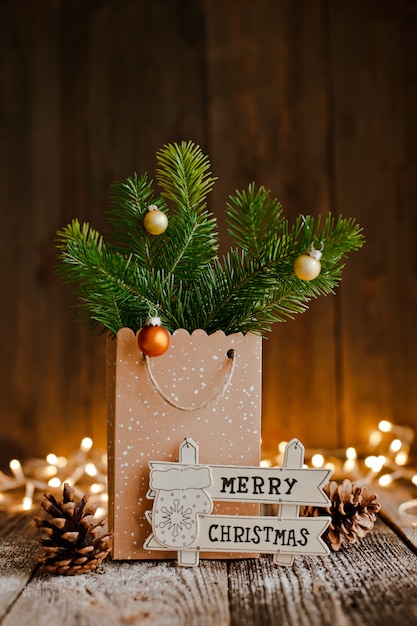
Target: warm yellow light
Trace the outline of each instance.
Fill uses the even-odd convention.
[[[48,486],[50,486],[52,488],[57,488],[61,486],[61,480],[57,477],[52,477],[48,482]]]
[[[267,459],[265,459],[260,461],[260,466],[263,467],[271,467],[272,465],[272,464],[271,460]]]
[[[373,455],[366,457],[365,461],[365,465],[374,472],[379,472],[382,468],[384,465],[386,460],[384,456],[378,456],[380,457],[372,456]]]
[[[390,450],[393,452],[398,452],[401,448],[403,444],[402,444],[401,440],[397,439],[395,439],[391,442],[390,446]]]
[[[385,464],[386,462],[386,457],[383,455],[381,455],[377,457],[378,462],[377,467],[378,467],[377,471],[380,471]]]
[[[405,451],[401,451],[397,453],[395,457],[395,463],[398,465],[404,465],[407,463],[408,459],[408,453]]]
[[[356,467],[356,463],[355,459],[348,459],[344,462],[343,467],[343,468],[346,472],[350,472],[353,471]]]
[[[381,443],[382,439],[382,433],[379,431],[373,431],[370,435],[369,440],[369,444],[374,447],[378,446]]]
[[[23,496],[22,506],[23,510],[30,510],[32,506],[33,502],[32,497],[26,496],[24,498]]]
[[[94,484],[91,484],[89,489],[92,494],[96,494],[100,493],[103,489],[103,485],[96,483],[92,483]]]
[[[9,466],[14,475],[15,478],[20,481],[24,481],[25,479],[20,461],[16,459],[12,459],[9,464]]]
[[[280,454],[284,454],[286,447],[288,442],[286,441],[281,441],[278,445],[278,451]]]
[[[348,447],[346,450],[346,459],[351,460],[356,460],[357,458],[357,453],[355,448],[353,447]]]
[[[416,487],[417,485],[417,474],[416,474],[412,476],[411,481]]]
[[[90,450],[92,448],[93,444],[93,440],[89,437],[84,437],[81,442],[81,444],[80,446],[82,451],[86,452]]]
[[[105,514],[106,516],[106,511],[104,507],[99,507],[96,509],[95,516],[95,517],[100,518],[104,517]]]
[[[87,463],[85,467],[85,472],[91,477],[93,477],[97,475],[97,469],[94,463]]]
[[[386,420],[383,420],[379,422],[378,427],[381,432],[390,432],[392,429],[392,423]]]
[[[323,455],[319,453],[316,454],[314,454],[311,459],[311,464],[312,464],[314,468],[322,468],[325,460]]]
[[[44,472],[45,476],[47,476],[51,477],[56,475],[58,471],[57,467],[53,465],[51,465],[46,467],[45,468]]]
[[[378,481],[381,486],[389,486],[393,481],[392,476],[389,474],[385,474],[381,476]]]
[[[59,456],[59,458],[55,453],[51,453],[46,456],[47,463],[48,462],[51,466],[55,466],[59,468],[62,468],[66,466],[68,462],[67,458],[63,456]]]
[[[364,462],[366,467],[370,469],[372,468],[373,464],[377,457],[375,456],[369,456],[365,458]]]

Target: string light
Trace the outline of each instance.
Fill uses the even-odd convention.
[[[87,463],[85,466],[84,470],[88,476],[93,477],[97,475],[98,471],[94,463]]]
[[[35,495],[36,491],[44,492],[56,489],[61,489],[64,481],[74,487],[76,495],[80,497],[87,491],[91,494],[90,502],[97,505],[97,517],[105,514],[107,502],[107,455],[101,451],[94,451],[93,446],[93,440],[89,437],[83,437],[79,449],[75,450],[68,458],[50,452],[45,459],[32,459],[23,465],[18,459],[12,459],[9,464],[11,476],[0,472],[0,508],[15,510],[30,511],[34,506]],[[6,498],[3,493],[7,491],[11,493],[10,497]]]
[[[311,463],[314,468],[322,468],[324,464],[325,460],[324,456],[322,454],[318,453],[317,453],[313,455],[311,459]]]
[[[357,452],[355,448],[353,447],[348,447],[346,450],[346,459],[349,460],[356,460],[357,458]]]
[[[403,444],[401,440],[396,438],[396,439],[393,440],[390,445],[390,450],[393,452],[397,452],[400,450],[401,450]]]
[[[369,448],[375,450],[380,449],[384,453],[377,458],[383,458],[383,463],[374,463],[372,454],[365,459],[365,465],[372,470],[371,478],[373,478],[384,469],[392,470],[388,473],[384,473],[378,478],[378,482],[381,486],[386,487],[390,485],[396,480],[403,478],[410,479],[410,472],[404,469],[408,462],[410,449],[414,438],[414,432],[410,427],[398,425],[386,420],[381,420],[378,424],[378,430],[372,432],[369,438]]]
[[[347,477],[361,485],[370,484],[376,482],[383,488],[390,488],[394,482],[402,479],[410,482],[413,486],[417,487],[417,470],[408,467],[410,450],[414,439],[414,432],[412,428],[396,424],[388,420],[381,420],[378,424],[376,429],[370,433],[366,447],[359,452],[352,446],[345,449],[325,450],[306,450],[305,456],[308,465],[317,468],[325,467],[333,470],[333,480],[342,480]],[[286,442],[282,441],[278,446],[278,453],[274,459],[263,459],[262,465],[266,467],[277,466],[282,466]],[[408,505],[404,503],[404,508],[410,518],[410,511]],[[414,522],[417,527],[417,513]]]
[[[94,450],[93,441],[90,437],[84,437],[81,441],[79,449],[75,450],[68,458],[50,453],[44,459],[33,459],[24,465],[17,459],[12,459],[9,464],[11,475],[7,475],[0,471],[0,508],[29,511],[34,505],[34,496],[37,491],[60,489],[65,481],[75,488],[76,495],[80,497],[87,491],[91,494],[91,500],[97,507],[97,516],[105,516],[107,506],[107,456],[105,452]],[[370,432],[366,454],[359,456],[356,448],[351,447],[341,450],[318,450],[306,453],[306,459],[310,458],[310,466],[317,468],[325,467],[333,469],[333,478],[348,477],[364,484],[377,480],[381,487],[390,487],[395,480],[405,478],[417,487],[417,471],[406,467],[415,432],[409,427],[397,425],[387,420],[381,420],[376,430]],[[287,441],[281,441],[278,446],[276,458],[270,459],[263,459],[260,465],[264,467],[282,466]],[[12,492],[12,496],[6,497],[5,492]]]
[[[392,423],[386,420],[383,420],[378,423],[378,429],[382,432],[390,432],[392,429]]]
[[[379,479],[379,483],[380,485],[385,487],[390,485],[393,481],[392,475],[390,474],[383,474]]]
[[[369,439],[369,445],[374,448],[378,446],[381,442],[383,437],[382,432],[378,430],[371,432]]]
[[[395,455],[395,462],[396,464],[401,466],[406,465],[406,464],[408,460],[408,451],[402,450]]]
[[[85,452],[86,452],[90,451],[93,445],[93,440],[89,437],[84,437],[81,442],[80,449]]]

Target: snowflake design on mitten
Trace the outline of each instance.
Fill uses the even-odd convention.
[[[185,529],[189,530],[192,526],[192,519],[191,521],[192,510],[189,506],[187,509],[180,505],[180,500],[175,499],[172,506],[169,508],[165,506],[161,507],[161,520],[159,523],[160,528],[167,528],[171,532],[173,537],[178,537],[179,532]]]

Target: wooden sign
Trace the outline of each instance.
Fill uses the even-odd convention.
[[[295,554],[321,555],[330,552],[321,537],[332,519],[324,516],[306,518],[298,517],[300,504],[327,506],[329,501],[322,489],[331,476],[331,470],[303,468],[304,446],[295,438],[287,445],[283,467],[272,468],[218,465],[202,465],[198,463],[199,449],[194,440],[186,438],[180,447],[178,463],[150,461],[150,489],[146,497],[154,500],[153,510],[146,512],[146,518],[152,526],[152,533],[143,546],[149,550],[178,550],[178,564],[186,566],[198,565],[200,552],[222,552],[269,553],[274,554],[274,563],[290,565]],[[279,504],[277,517],[269,516],[211,515],[214,500],[267,503]]]

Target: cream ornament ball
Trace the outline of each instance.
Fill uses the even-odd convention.
[[[294,263],[294,272],[299,279],[309,281],[314,279],[321,273],[321,264],[320,259],[323,253],[319,250],[315,250],[313,243],[308,253],[298,256]]]
[[[168,223],[168,219],[165,213],[159,210],[156,205],[150,205],[144,218],[144,225],[145,229],[149,234],[154,235],[159,235],[163,233],[167,229]]]

